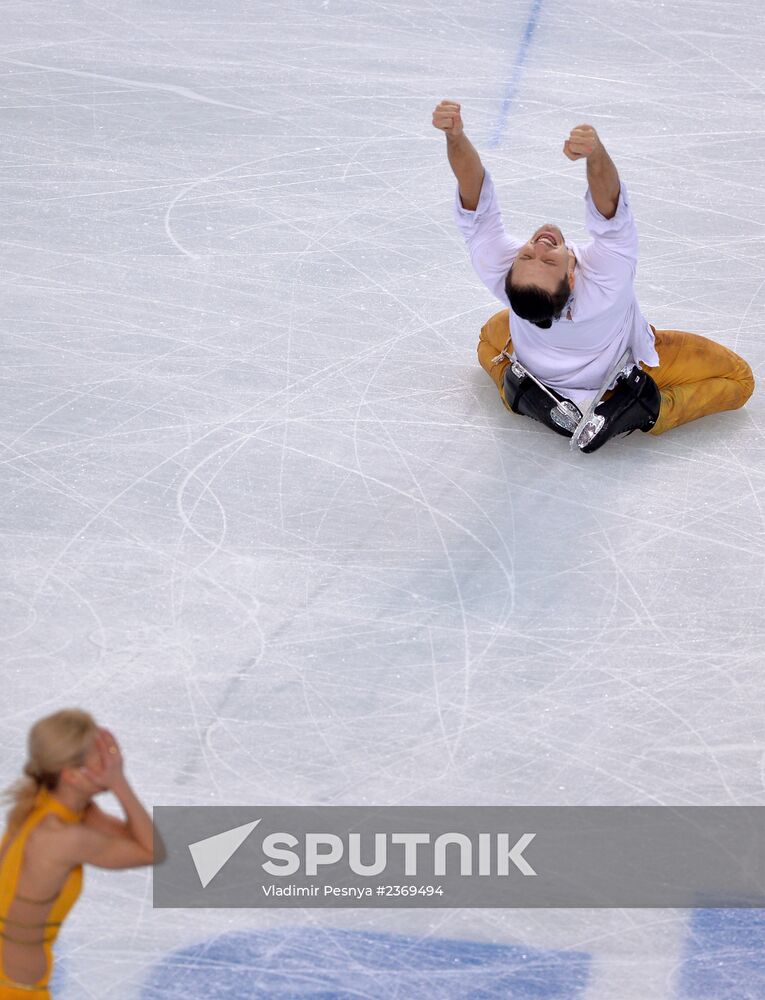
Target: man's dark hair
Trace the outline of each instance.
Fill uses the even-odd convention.
[[[552,325],[552,320],[559,318],[570,297],[570,289],[568,275],[562,279],[553,294],[535,285],[515,286],[511,283],[512,267],[505,278],[505,290],[513,311],[517,315],[545,329]]]

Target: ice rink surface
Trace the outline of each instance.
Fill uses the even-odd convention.
[[[653,438],[639,433],[586,457],[540,426],[507,413],[474,356],[479,328],[499,308],[474,276],[450,215],[454,185],[430,111],[441,97],[461,100],[467,130],[496,178],[508,226],[525,235],[549,218],[581,240],[585,167],[562,157],[562,141],[580,121],[596,125],[629,187],[642,239],[637,294],[650,323],[705,334],[740,352],[762,376],[765,309],[765,23],[756,0],[490,0],[486,2],[163,0],[5,0],[0,43],[2,150],[0,458],[2,462],[2,784],[17,777],[29,724],[65,704],[87,707],[123,741],[129,776],[148,804],[765,805],[765,710],[763,698],[764,422],[761,394],[743,408]],[[60,936],[59,1000],[170,1000],[179,997],[642,1000],[746,1000],[765,996],[765,921],[760,911],[152,911],[150,874],[88,872],[85,893]]]

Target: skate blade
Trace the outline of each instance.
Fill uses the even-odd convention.
[[[528,377],[556,404],[550,412],[550,417],[556,425],[570,434],[573,434],[582,418],[582,412],[570,400],[558,400],[546,385],[539,380],[518,361],[513,359],[511,369],[514,375],[518,378]]]
[[[553,422],[559,427],[572,434],[576,431],[582,414],[571,404],[566,404],[564,401],[550,411],[550,416]]]
[[[602,426],[602,422],[595,430],[590,432],[588,441],[579,443],[586,427],[592,424],[596,409],[605,394],[620,374],[625,373],[632,369],[631,354],[629,349],[624,351],[619,359],[609,372],[600,390],[591,401],[570,440],[570,446],[572,450],[579,450],[589,443]]]
[[[593,417],[585,423],[578,432],[577,441],[577,446],[582,450],[588,446],[602,429],[605,423],[605,418],[601,415],[593,415]]]

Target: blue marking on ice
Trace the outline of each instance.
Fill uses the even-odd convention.
[[[499,143],[504,133],[512,106],[519,88],[523,70],[527,57],[537,26],[543,0],[534,0],[516,53],[512,71],[506,86],[499,118],[488,144],[494,149]]]
[[[587,981],[590,959],[588,954],[458,940],[419,938],[414,936],[306,928],[287,928],[277,930],[227,933],[171,953],[151,971],[140,1000],[189,1000],[214,997],[218,1000],[388,1000],[517,1000],[579,1000]]]
[[[765,994],[765,909],[749,910],[710,909],[695,911],[690,923],[689,936],[680,977],[678,996],[681,1000],[762,1000]]]
[[[67,996],[66,990],[68,982],[67,967],[67,959],[65,954],[63,957],[57,954],[54,963],[49,985],[49,989],[52,997]]]

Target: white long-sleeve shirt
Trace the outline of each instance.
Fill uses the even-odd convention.
[[[596,208],[589,191],[585,194],[586,226],[593,240],[585,245],[566,244],[576,257],[574,292],[562,316],[544,330],[510,311],[510,332],[515,357],[540,380],[579,404],[594,395],[625,350],[629,349],[635,363],[659,364],[651,328],[641,313],[633,291],[638,255],[638,236],[625,187],[622,183],[617,210],[612,219],[606,219]],[[454,218],[464,237],[474,269],[488,290],[506,306],[510,306],[504,287],[506,275],[524,242],[506,233],[493,181],[486,171],[478,204],[474,212],[463,208],[457,189]]]

